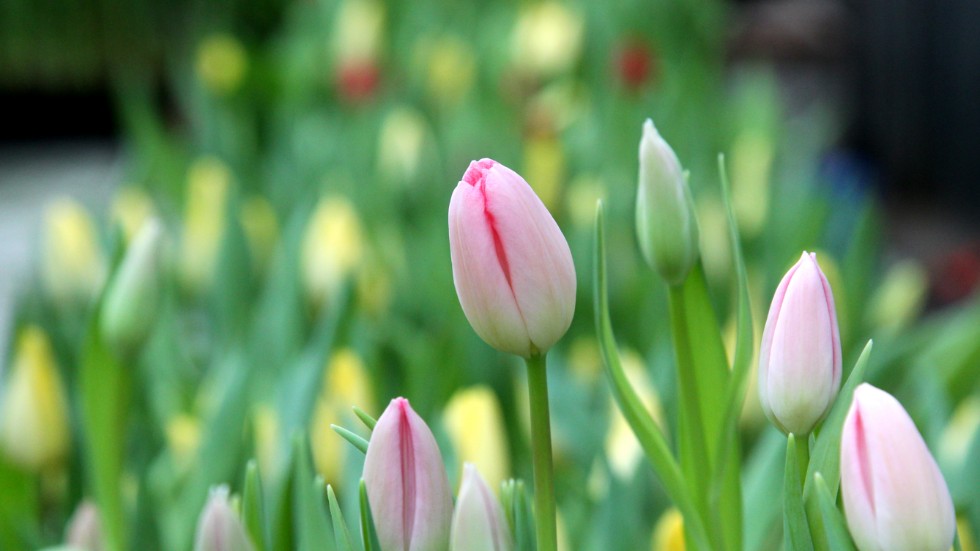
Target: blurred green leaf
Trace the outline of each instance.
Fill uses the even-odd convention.
[[[844,521],[826,484],[821,474],[817,471],[814,475],[814,488],[819,504],[827,539],[830,544],[830,549],[837,551],[855,551]]]
[[[797,451],[796,439],[793,434],[789,434],[787,440],[784,485],[783,493],[784,497],[784,536],[786,540],[786,549],[793,551],[813,551],[813,546],[803,501],[803,482],[800,475],[800,468]]]

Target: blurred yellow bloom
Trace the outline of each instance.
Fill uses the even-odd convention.
[[[198,47],[195,66],[198,77],[208,90],[219,95],[229,94],[237,90],[243,81],[248,68],[248,60],[247,53],[243,45],[234,36],[227,34],[215,34],[204,39]]]
[[[252,418],[255,442],[255,455],[260,472],[264,478],[271,477],[278,472],[282,458],[279,448],[279,419],[274,409],[268,405],[262,404],[254,409]]]
[[[509,456],[506,435],[499,403],[495,394],[491,388],[481,385],[456,391],[449,401],[443,413],[443,422],[455,450],[458,468],[458,472],[462,473],[462,464],[473,463],[491,488],[498,490],[502,481],[509,477]]]
[[[582,16],[563,3],[554,0],[525,6],[522,10],[513,33],[512,52],[514,61],[521,69],[548,77],[564,71],[577,61],[580,52],[584,23]]]
[[[360,270],[357,280],[358,303],[365,313],[375,316],[381,316],[387,309],[391,300],[391,279],[386,268],[382,265],[380,261],[372,255],[365,262],[365,269]]]
[[[613,474],[621,480],[631,480],[637,466],[643,457],[642,447],[616,403],[611,401],[611,423],[605,443],[605,453]],[[657,424],[666,433],[666,427],[660,399],[652,382],[647,374],[643,358],[633,350],[625,349],[621,352],[621,360],[624,371],[631,385]]]
[[[356,63],[374,60],[378,58],[381,51],[384,34],[384,26],[385,14],[383,4],[376,0],[342,0],[338,8],[334,27],[332,47],[335,57],[341,64],[348,63]]]
[[[239,214],[239,219],[248,244],[253,264],[256,270],[260,272],[264,271],[270,260],[278,239],[278,219],[275,211],[270,202],[262,196],[254,195],[245,200],[241,206]]]
[[[586,175],[575,178],[569,186],[569,190],[566,196],[566,209],[571,218],[573,225],[579,228],[592,228],[594,223],[597,202],[604,197],[604,185],[598,177]]]
[[[447,35],[430,42],[425,40],[420,46],[421,54],[425,60],[426,90],[436,105],[453,107],[463,100],[472,87],[476,76],[477,60],[470,43],[454,35]]]
[[[565,168],[565,157],[561,142],[554,136],[530,137],[525,143],[524,154],[524,169],[522,173],[545,205],[550,211],[554,212],[560,194]]]
[[[422,114],[412,108],[403,106],[391,110],[385,118],[379,134],[378,153],[378,166],[380,174],[387,180],[400,184],[414,180],[418,170],[421,156],[427,133],[426,124]]]
[[[308,296],[315,305],[321,306],[333,295],[338,292],[345,281],[361,265],[364,247],[360,220],[354,207],[349,200],[341,196],[322,198],[317,205],[308,223],[302,246],[302,277]]]
[[[232,182],[231,170],[220,160],[214,157],[201,157],[192,164],[188,172],[188,185],[186,201],[180,261],[180,274],[183,283],[192,290],[199,291],[210,284],[226,224],[225,220],[226,208]]]
[[[20,465],[34,472],[59,465],[67,454],[70,441],[67,403],[60,376],[47,335],[37,326],[27,326],[20,334],[11,373],[6,382],[0,417],[0,446],[9,458]]]
[[[867,311],[867,321],[871,327],[888,332],[894,332],[904,327],[915,319],[922,311],[927,297],[928,285],[928,277],[924,268],[914,260],[905,260],[894,265],[888,270],[879,286],[871,297]]]
[[[75,302],[88,302],[98,294],[106,276],[105,261],[98,240],[94,222],[85,208],[72,199],[62,197],[46,208],[42,262],[42,280],[49,295],[57,304],[69,304]]]
[[[734,274],[731,251],[727,212],[720,198],[711,196],[705,196],[696,201],[696,207],[700,237],[701,256],[706,275],[713,284],[728,286],[734,279]]]
[[[146,221],[156,216],[154,204],[150,196],[140,188],[133,186],[125,186],[118,190],[111,206],[111,219],[114,224],[121,227],[127,243],[131,242],[134,237]]]
[[[179,414],[170,419],[165,428],[165,433],[168,446],[176,464],[182,470],[192,465],[199,446],[201,434],[201,424],[198,418],[188,414]]]
[[[676,509],[672,508],[664,512],[664,513],[658,521],[653,532],[652,547],[652,551],[684,551],[686,548],[684,536],[683,518]]]
[[[323,382],[323,388],[317,400],[310,430],[311,445],[314,464],[317,471],[325,480],[334,485],[338,484],[342,478],[346,448],[348,444],[331,429],[332,424],[345,426],[353,418],[352,407],[356,406],[368,412],[374,411],[372,387],[365,367],[360,357],[351,349],[345,348],[335,352],[329,361]]]
[[[217,95],[229,94],[237,90],[245,78],[245,74],[248,70],[248,54],[238,39],[229,34],[213,34],[203,40],[197,49],[197,56],[194,67],[197,72],[197,76],[208,90]]]
[[[759,234],[764,227],[768,216],[771,172],[774,156],[774,144],[767,134],[760,131],[747,129],[738,134],[732,147],[731,164],[732,205],[742,237],[751,239]]]

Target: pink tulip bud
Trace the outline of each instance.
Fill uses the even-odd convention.
[[[447,476],[440,452],[432,432],[404,398],[393,399],[373,429],[364,464],[363,477],[382,551],[444,551],[448,548],[450,525],[453,507]]]
[[[237,513],[230,503],[228,487],[220,486],[211,490],[210,496],[199,518],[195,541],[194,551],[252,551],[254,548]]]
[[[568,329],[574,312],[576,284],[575,270],[569,247],[557,224],[539,198],[520,175],[490,158],[471,163],[452,195],[449,210],[449,230],[454,282],[463,311],[476,333],[494,348],[526,357],[546,352]]]
[[[817,263],[815,254],[804,252],[801,258],[781,280],[771,304],[763,335],[759,358],[759,389],[762,408],[771,421],[784,432],[807,436],[829,410],[839,390],[841,379],[841,347],[833,296],[829,283]]]
[[[937,465],[912,420],[899,402],[889,394],[868,384],[862,384],[855,390],[852,404],[844,424],[841,441],[841,487],[848,526],[859,551],[948,551],[952,545],[955,528],[955,514],[949,490]]]
[[[513,551],[514,544],[509,527],[499,502],[473,464],[467,463],[464,467],[464,473],[454,513],[450,541],[450,551]]]
[[[86,551],[102,551],[104,547],[104,539],[102,534],[100,518],[97,506],[91,501],[83,501],[78,506],[68,523],[66,530],[65,541],[66,546]]]

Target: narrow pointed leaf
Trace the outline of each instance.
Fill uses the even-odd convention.
[[[357,417],[369,430],[373,430],[378,421],[356,405],[351,408]]]
[[[347,525],[332,487],[327,484],[326,489],[330,513],[336,545],[337,551],[356,551]]]
[[[346,440],[365,455],[367,452],[369,442],[362,437],[343,427],[336,425],[331,425],[331,427],[335,432]]]
[[[822,522],[830,548],[836,551],[855,551],[844,520],[821,474],[817,471],[814,475],[814,486],[822,518]]]
[[[256,461],[252,459],[247,463],[242,498],[242,517],[244,525],[252,541],[256,551],[265,551],[267,547],[265,527],[264,500],[261,482]]]
[[[359,484],[360,517],[362,542],[364,551],[372,551],[380,549],[374,527],[366,491],[366,487],[362,478]]]

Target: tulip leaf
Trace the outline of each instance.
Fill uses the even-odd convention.
[[[256,461],[252,459],[247,463],[242,497],[242,517],[244,525],[250,537],[256,551],[265,551],[267,545],[265,527],[265,518],[262,486]]]
[[[617,404],[640,443],[668,493],[684,517],[685,525],[692,538],[691,545],[693,549],[706,550],[711,548],[703,520],[664,435],[631,385],[622,366],[611,324],[608,301],[603,206],[601,200],[597,205],[595,227],[594,294],[597,336],[600,346],[600,350]]]
[[[325,486],[321,478],[314,479],[305,436],[300,433],[294,436],[293,453],[293,517],[295,538],[298,551],[322,551],[335,549],[334,539],[330,533],[325,506]]]
[[[3,488],[3,497],[0,501],[0,548],[13,551],[24,551],[35,548],[31,543],[40,541],[40,527],[37,521],[39,506],[39,489],[34,477],[9,462],[0,453],[0,488]]]
[[[796,439],[793,434],[789,434],[787,442],[784,483],[784,536],[786,540],[786,549],[792,551],[813,551],[813,546],[803,500],[803,484],[797,451]]]
[[[831,548],[835,551],[855,551],[843,519],[821,473],[817,472],[814,475],[814,486],[827,539]]]
[[[361,534],[364,551],[373,551],[380,548],[375,531],[373,520],[367,496],[366,487],[362,478],[359,483],[359,498],[360,512]]]
[[[864,379],[864,374],[868,365],[873,342],[869,340],[862,352],[822,426],[814,444],[807,473],[806,484],[803,495],[809,498],[812,491],[813,473],[821,472],[832,498],[836,496],[840,478],[839,456],[840,452],[840,440],[844,421],[851,404],[854,390]]]
[[[331,427],[335,432],[346,440],[358,450],[365,454],[367,453],[369,442],[362,437],[343,427],[331,424]]]
[[[511,479],[501,483],[501,504],[513,535],[515,544],[514,551],[536,551],[535,529],[531,511],[530,499],[523,481]]]
[[[353,406],[352,409],[357,418],[372,432],[377,423],[376,419],[372,417],[363,410],[357,406]]]
[[[356,551],[347,525],[332,487],[333,486],[327,485],[326,490],[337,551]]]

